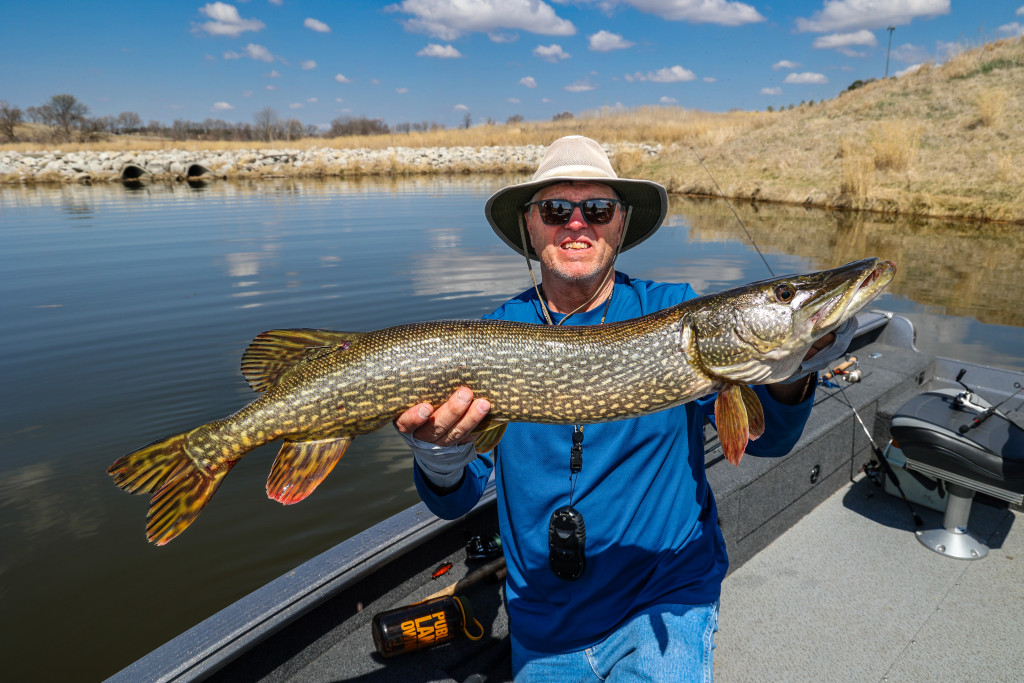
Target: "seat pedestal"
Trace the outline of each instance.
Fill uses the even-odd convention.
[[[916,531],[917,538],[927,548],[948,557],[971,560],[985,558],[989,549],[985,544],[968,531],[967,525],[975,491],[966,488],[956,484],[947,483],[947,504],[942,528]]]

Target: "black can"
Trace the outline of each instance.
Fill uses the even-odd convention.
[[[465,615],[470,609],[464,599],[453,596],[444,596],[415,604],[394,609],[375,615],[372,621],[372,632],[377,652],[384,657],[391,657],[404,653],[430,647],[453,640],[464,629],[466,620],[474,621],[472,614]]]

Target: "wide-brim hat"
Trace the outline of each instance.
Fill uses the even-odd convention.
[[[504,188],[490,197],[485,204],[485,215],[492,228],[504,242],[520,254],[538,260],[532,245],[522,243],[519,221],[525,206],[538,191],[547,186],[563,182],[594,182],[607,185],[614,189],[622,201],[633,209],[620,249],[624,251],[635,246],[652,235],[661,225],[667,213],[668,205],[667,192],[663,186],[651,181],[618,177],[601,145],[592,139],[582,136],[574,135],[560,138],[552,143],[545,152],[537,170],[530,181]]]

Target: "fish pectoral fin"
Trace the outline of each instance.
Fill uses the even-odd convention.
[[[763,434],[765,429],[765,422],[763,408],[761,403],[757,395],[751,387],[747,385],[741,385],[740,391],[746,411],[748,426],[748,435],[750,440],[755,440]]]
[[[345,437],[332,439],[297,442],[286,441],[282,446],[274,462],[266,487],[268,497],[286,505],[294,504],[303,500],[310,495],[338,463],[353,439]]]
[[[734,465],[738,465],[747,445],[750,434],[747,410],[741,387],[746,385],[732,385],[719,392],[715,404],[716,428],[727,460]]]
[[[280,329],[263,332],[254,339],[243,354],[241,368],[243,375],[253,390],[257,392],[263,392],[278,381],[288,370],[305,360],[336,351],[347,349],[351,343],[360,337],[363,333],[347,332],[311,329]]]
[[[486,453],[491,451],[497,446],[504,434],[508,423],[502,422],[500,423],[493,423],[484,430],[474,443],[475,449],[478,454]]]

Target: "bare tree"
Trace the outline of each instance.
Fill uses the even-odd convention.
[[[49,101],[40,107],[43,122],[49,126],[54,139],[62,141],[71,141],[75,130],[80,128],[88,113],[88,107],[69,94],[59,94],[51,97]]]
[[[140,116],[136,112],[124,111],[117,118],[116,125],[116,129],[119,134],[129,134],[138,132],[142,127],[142,121]]]
[[[254,114],[254,133],[258,139],[266,142],[270,142],[280,137],[282,126],[276,111],[270,107],[266,107]]]
[[[471,128],[471,121],[472,121],[470,112],[465,112],[463,119],[462,128],[467,129]]]
[[[5,101],[0,100],[0,135],[6,140],[12,142],[16,140],[16,135],[15,128],[23,121],[23,114],[20,108],[10,105]]]

